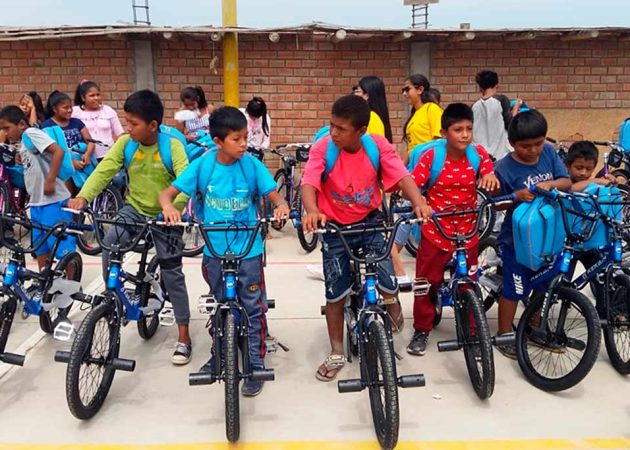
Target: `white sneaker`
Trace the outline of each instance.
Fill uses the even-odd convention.
[[[313,264],[315,265],[306,265],[306,268],[308,272],[316,278],[321,279],[319,280],[325,281],[324,271],[323,270],[323,266],[318,264]]]
[[[191,360],[192,348],[191,344],[186,344],[178,342],[176,345],[175,351],[172,356],[171,360],[174,365],[185,365]]]

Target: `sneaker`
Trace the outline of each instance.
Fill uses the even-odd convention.
[[[323,281],[325,281],[325,278],[323,269],[323,265],[315,264],[313,265],[306,265],[306,268],[309,273],[314,277]]]
[[[242,395],[248,397],[254,397],[260,394],[262,391],[264,383],[263,381],[257,381],[246,379],[243,384],[241,391]],[[257,368],[252,368],[255,370]]]
[[[406,349],[409,354],[419,356],[423,356],[426,352],[429,334],[428,332],[415,331],[413,336],[409,344]]]
[[[504,356],[509,359],[513,360],[517,360],[516,344],[509,344],[507,345],[496,345],[496,349]]]
[[[171,360],[174,365],[184,365],[190,362],[192,353],[192,345],[178,342],[172,357]]]

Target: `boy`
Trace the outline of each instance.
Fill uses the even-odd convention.
[[[427,199],[431,209],[440,212],[455,207],[459,209],[474,209],[477,205],[476,187],[478,177],[480,187],[491,192],[496,190],[499,186],[490,157],[482,147],[478,146],[472,150],[478,153],[479,164],[476,172],[467,155],[467,151],[473,139],[473,110],[463,103],[453,103],[444,110],[441,120],[441,134],[446,139],[445,146],[446,157],[440,174],[426,193]],[[425,295],[416,295],[414,301],[414,334],[407,348],[407,352],[412,355],[421,356],[425,354],[429,335],[431,331],[436,310],[433,301],[436,297],[438,289],[443,280],[445,267],[452,259],[455,243],[444,238],[437,229],[435,223],[430,222],[422,226],[422,234],[416,261],[416,277],[426,279],[430,285],[429,293]],[[422,155],[412,174],[418,187],[426,186],[430,179],[431,169],[439,147],[434,147]],[[439,219],[440,224],[449,235],[457,233],[468,234],[476,223],[476,216],[468,215]],[[471,271],[476,267],[478,252],[478,238],[476,234],[466,245],[468,249],[468,261]]]
[[[19,154],[22,160],[26,189],[29,195],[30,213],[31,219],[34,224],[51,226],[61,221],[72,221],[72,214],[62,210],[62,203],[71,196],[63,181],[58,178],[65,154],[64,150],[45,132],[33,127],[29,127],[27,119],[22,110],[17,106],[7,106],[0,111],[0,129],[5,133],[10,143],[15,144],[20,143]],[[50,254],[57,238],[51,236],[35,254],[40,271],[44,267],[49,257],[61,258],[65,255],[75,251],[76,243],[76,238],[68,236],[60,242],[55,255]],[[38,243],[47,232],[33,227],[32,234],[32,240],[34,244]],[[26,148],[22,140],[25,135],[32,143],[33,148]]]
[[[615,176],[609,175],[599,178],[591,178],[599,159],[599,153],[597,148],[591,141],[577,141],[572,144],[568,150],[565,162],[572,184],[571,190],[575,192],[583,191],[588,185],[593,184],[607,185],[615,181]]]
[[[312,232],[328,221],[341,225],[382,222],[381,204],[382,198],[380,182],[385,190],[401,189],[413,205],[415,215],[429,219],[431,212],[392,146],[386,139],[376,135],[368,136],[378,151],[378,170],[363,145],[362,137],[365,133],[370,119],[370,108],[364,99],[355,95],[340,97],[333,105],[330,126],[330,135],[319,140],[312,146],[302,181],[302,195],[307,214],[302,223],[307,232]],[[326,318],[331,348],[331,353],[317,369],[316,376],[320,381],[333,381],[346,362],[343,345],[343,315],[345,302],[352,289],[353,283],[350,262],[339,237],[333,234],[324,234],[322,247],[326,294]],[[379,288],[386,298],[388,312],[394,329],[401,329],[404,321],[399,303],[394,300],[398,290],[390,258],[379,264],[378,272]],[[383,233],[370,232],[346,239],[353,250],[363,248],[381,255],[385,242]],[[331,141],[339,151],[336,162],[326,177],[327,151]]]
[[[546,191],[551,189],[568,190],[572,188],[568,172],[552,146],[544,144],[548,128],[546,120],[541,113],[535,110],[530,110],[516,115],[510,125],[508,132],[508,140],[515,150],[497,163],[495,170],[501,185],[501,194],[515,194],[517,202],[531,202],[535,196],[529,189],[533,184]],[[531,292],[530,280],[534,272],[516,261],[512,228],[512,207],[507,211],[498,239],[503,261],[503,281],[502,296],[499,301],[498,334],[505,334],[513,331],[513,322],[519,300],[526,300]],[[496,346],[502,354],[511,359],[516,359],[516,349],[514,345]]]
[[[159,194],[189,165],[182,144],[174,138],[170,138],[170,149],[172,156],[172,168],[167,168],[162,160],[158,142],[160,136],[159,127],[163,119],[164,107],[158,95],[149,90],[142,90],[134,93],[127,98],[124,105],[128,134],[120,137],[87,181],[75,199],[69,202],[70,208],[81,209],[94,199],[125,166],[125,149],[128,145],[139,144],[126,170],[129,176],[127,202],[119,211],[116,220],[123,222],[143,222],[147,218],[155,218],[160,213]],[[175,350],[171,360],[174,365],[184,365],[190,361],[192,350],[188,327],[190,317],[189,302],[182,266],[182,229],[176,228],[151,227],[151,231],[163,281],[168,297],[172,304],[179,334]],[[107,246],[117,243],[123,245],[133,238],[134,228],[114,226],[106,234],[104,241]],[[106,274],[109,261],[109,252],[103,251],[103,273]],[[176,203],[181,210],[187,202],[186,196],[180,196]]]
[[[266,196],[277,206],[274,214],[277,219],[288,216],[290,212],[288,205],[276,191],[276,183],[262,162],[247,153],[247,119],[241,111],[232,107],[222,107],[212,113],[209,120],[211,135],[218,149],[196,160],[159,196],[165,218],[169,223],[181,220],[180,209],[173,206],[172,199],[182,192],[192,197],[199,192],[203,199],[203,220],[205,224],[221,222],[250,225],[255,224],[257,216],[257,199],[261,196]],[[238,271],[237,294],[247,312],[249,320],[249,348],[250,362],[254,370],[264,368],[266,324],[266,295],[264,284],[262,256],[263,248],[262,238],[259,233],[250,252],[240,263]],[[236,254],[243,253],[250,238],[250,232],[236,231],[232,233],[220,232],[209,232],[208,236],[215,251],[224,255],[228,248]],[[224,294],[220,260],[213,257],[206,247],[202,264],[203,274],[218,302],[224,301]],[[263,381],[246,380],[241,390],[245,396],[257,396],[263,388]]]

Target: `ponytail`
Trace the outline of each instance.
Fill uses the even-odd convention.
[[[262,128],[265,135],[269,137],[269,127],[267,119],[267,109],[265,101],[260,97],[255,96],[247,103],[246,110],[247,114],[251,117],[258,118],[262,117]]]

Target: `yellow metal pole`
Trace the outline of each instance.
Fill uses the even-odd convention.
[[[238,51],[238,45],[237,34],[234,32],[229,32],[225,34],[223,41],[224,67],[224,104],[227,106],[239,107],[240,103],[239,92],[239,74]],[[222,0],[223,24],[224,27],[237,27],[237,13],[236,0]]]

